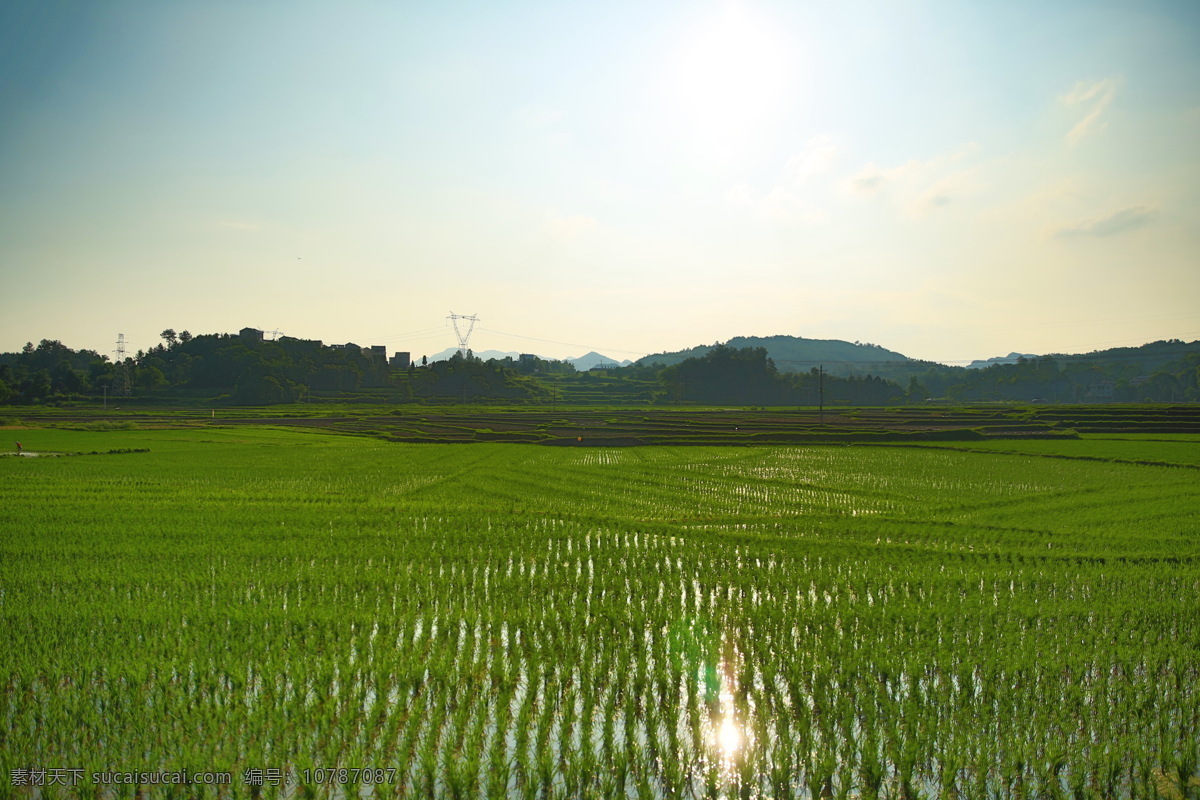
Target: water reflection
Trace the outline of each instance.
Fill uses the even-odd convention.
[[[667,632],[667,646],[672,665],[691,674],[680,683],[679,735],[674,743],[680,761],[693,764],[690,790],[694,796],[724,798],[742,795],[750,761],[756,760],[751,754],[758,745],[754,735],[755,712],[752,687],[739,685],[739,677],[747,675],[744,656],[731,636],[721,631],[722,625],[707,618],[686,616],[675,621]]]
[[[732,779],[738,773],[738,766],[752,743],[748,715],[744,709],[739,709],[737,702],[738,692],[737,666],[741,660],[741,655],[732,641],[725,639],[722,648],[722,658],[717,671],[720,682],[718,697],[718,716],[711,723],[709,741],[726,779]]]
[[[742,735],[735,721],[733,713],[731,710],[723,720],[717,738],[717,743],[721,751],[722,758],[726,760],[733,760],[742,743]]]

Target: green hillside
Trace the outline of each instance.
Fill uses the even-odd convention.
[[[681,351],[648,355],[635,363],[642,365],[660,364],[668,367],[688,359],[705,355],[720,343],[732,348],[764,348],[781,372],[805,372],[823,365],[827,373],[846,376],[867,373],[878,374],[881,367],[912,363],[912,359],[874,344],[825,339],[812,339],[783,335],[767,337],[735,337],[726,342],[699,346]]]

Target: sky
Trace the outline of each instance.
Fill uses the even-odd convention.
[[[988,0],[687,0],[409,3],[398,0],[18,0],[0,7],[0,353],[46,338],[111,355],[122,333],[131,351],[155,346],[163,329],[218,334],[250,326],[295,337],[432,354],[457,344],[448,315],[477,315],[471,347],[569,358],[594,349],[618,360],[746,336],[784,335],[871,342],[916,358],[955,363],[1010,353],[1071,353],[1200,335],[1200,8],[1194,0]]]

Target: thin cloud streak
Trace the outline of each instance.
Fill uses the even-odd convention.
[[[865,198],[890,192],[895,186],[904,206],[910,213],[922,214],[950,204],[954,200],[979,187],[973,177],[976,167],[957,169],[953,168],[979,151],[979,145],[971,141],[955,151],[936,156],[924,161],[913,159],[895,167],[883,168],[870,161],[846,181],[846,188],[853,193]]]
[[[1069,93],[1060,98],[1061,102],[1070,107],[1082,106],[1088,109],[1086,114],[1066,135],[1066,142],[1073,147],[1086,137],[1100,133],[1107,127],[1107,121],[1102,122],[1101,117],[1115,98],[1120,82],[1118,78],[1108,78],[1092,83],[1078,82]]]
[[[1058,229],[1053,235],[1057,238],[1094,237],[1109,237],[1143,228],[1152,221],[1159,211],[1155,206],[1137,205],[1118,210],[1102,217],[1081,221]]]
[[[825,210],[813,204],[806,201],[784,188],[776,186],[763,200],[763,211],[770,217],[780,222],[791,223],[800,223],[812,225],[824,223],[828,220],[829,216]]]
[[[785,170],[797,184],[802,183],[812,176],[828,171],[832,167],[838,156],[840,149],[829,135],[820,135],[812,138],[807,142],[803,151],[790,157],[786,165]]]
[[[871,195],[876,193],[888,183],[893,181],[902,173],[903,167],[888,169],[882,169],[870,161],[848,180],[851,189],[861,194]]]

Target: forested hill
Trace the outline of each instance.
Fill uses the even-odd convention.
[[[1200,342],[1165,341],[1080,355],[1031,357],[975,369],[916,361],[874,345],[781,337],[732,339],[730,343],[647,357],[638,365],[585,371],[567,362],[509,358],[485,361],[468,354],[422,366],[397,367],[389,364],[378,350],[284,337],[273,342],[227,334],[192,335],[166,330],[161,344],[116,363],[95,351],[74,351],[55,339],[27,345],[18,353],[0,353],[0,404],[100,402],[116,396],[140,402],[171,401],[247,405],[329,400],[360,402],[466,402],[622,404],[635,403],[702,403],[760,405],[865,405],[929,402],[1047,402],[1051,403],[1200,402]],[[746,347],[756,341],[773,346]]]
[[[912,365],[913,360],[903,355],[874,344],[836,340],[812,339],[783,335],[766,337],[734,337],[727,342],[695,347],[680,351],[651,354],[635,363],[645,366],[653,365],[672,366],[688,359],[705,356],[716,347],[722,346],[734,349],[763,348],[781,373],[806,373],[824,364],[827,373],[842,376],[886,373],[889,366]]]
[[[1169,367],[1190,356],[1200,353],[1200,340],[1188,342],[1178,339],[1158,341],[1137,346],[1111,348],[1080,354],[1064,354],[1058,353],[1041,356],[1042,359],[1051,359],[1068,364],[1086,364],[1105,367],[1119,367],[1131,365],[1141,374],[1149,375],[1161,369]]]

